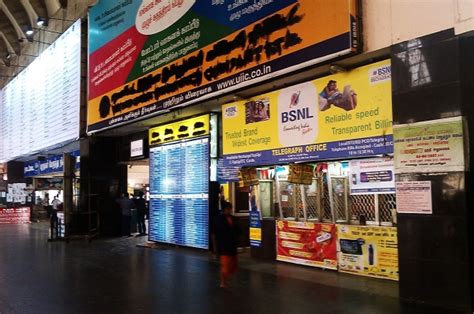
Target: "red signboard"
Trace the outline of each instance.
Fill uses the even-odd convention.
[[[278,221],[276,230],[277,236],[277,260],[311,266],[315,266],[330,269],[337,269],[337,251],[336,226],[332,224],[306,222],[286,221]]]
[[[28,207],[23,207],[19,208],[0,208],[0,224],[16,224],[29,223],[30,221],[30,208]]]

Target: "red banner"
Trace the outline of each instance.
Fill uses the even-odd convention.
[[[0,224],[16,224],[29,223],[30,221],[30,208],[28,207],[23,207],[19,208],[0,208]]]
[[[335,224],[314,223],[310,222],[282,221],[278,221],[276,230],[277,238],[277,260],[299,264],[320,267],[330,269],[337,269],[337,249],[336,228]]]

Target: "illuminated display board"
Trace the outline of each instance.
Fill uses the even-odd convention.
[[[20,73],[5,87],[0,95],[0,132],[1,138],[0,160],[11,160],[19,156],[32,153],[79,138],[80,88],[81,44],[81,22],[79,19],[26,68]]]
[[[154,241],[206,249],[208,248],[208,212],[209,202],[208,198],[209,180],[209,145],[208,128],[209,116],[205,116],[162,127],[158,127],[150,130],[150,139],[157,138],[160,132],[176,133],[181,130],[181,134],[189,134],[189,138],[167,142],[150,148],[150,202],[149,239]],[[205,130],[204,134],[192,130],[195,125]],[[193,132],[201,137],[193,137]],[[185,125],[189,128],[184,132]]]

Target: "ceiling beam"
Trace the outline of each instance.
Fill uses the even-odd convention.
[[[15,30],[17,34],[18,40],[21,41],[24,36],[23,32],[21,29],[21,28],[16,20],[6,5],[3,0],[0,0],[0,10],[2,10],[9,20]]]
[[[2,38],[6,46],[8,53],[12,55],[12,54],[16,54],[16,53],[11,44],[5,35],[1,30],[0,32],[0,38]]]
[[[46,8],[48,13],[48,17],[52,17],[53,16],[61,9],[61,5],[59,1],[60,0],[45,0]]]
[[[29,0],[20,0],[20,1],[26,12],[29,18],[31,27],[31,28],[35,27],[38,20],[38,16],[36,12],[31,4]]]

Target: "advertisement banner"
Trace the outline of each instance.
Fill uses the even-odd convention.
[[[298,264],[325,268],[330,269],[337,269],[336,230],[336,225],[332,224],[328,224],[307,222],[285,221],[279,220],[276,226],[277,248],[277,260]]]
[[[465,158],[464,141],[463,122],[462,117],[451,118],[435,120],[403,125],[397,125],[394,129],[394,147],[395,169],[397,173],[423,173],[440,172],[465,171]]]
[[[195,1],[122,0],[118,1],[101,1],[89,10],[89,81],[88,112],[88,132],[93,132],[156,114],[173,107],[186,105],[225,93],[308,66],[355,51],[357,47],[356,0],[326,0],[236,1],[230,2],[221,0]]]
[[[261,246],[262,238],[262,229],[261,222],[260,211],[256,210],[251,210],[249,216],[250,220],[249,225],[250,223],[249,233],[250,245],[255,247],[259,247]]]
[[[363,226],[337,225],[338,243],[338,257],[339,271],[349,273],[372,277],[384,278],[394,280],[398,280],[399,276],[398,265],[398,250],[397,229],[393,227]]]
[[[0,224],[18,224],[29,223],[30,221],[30,208],[28,207],[22,207],[18,208],[0,208]]]
[[[393,158],[371,158],[373,159],[354,160],[349,162],[350,173],[351,177],[350,186],[350,191],[352,195],[359,194],[378,194],[395,193],[394,170]]]
[[[363,157],[379,154],[393,153],[391,89],[391,69],[389,59],[344,73],[340,73],[265,94],[246,100],[224,105],[222,109],[223,119],[223,149],[225,164],[243,166],[271,164],[320,159]]]

